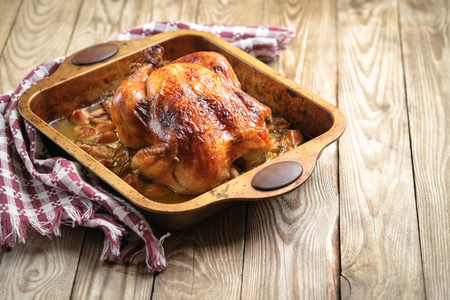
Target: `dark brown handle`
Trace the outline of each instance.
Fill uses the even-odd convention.
[[[106,60],[112,57],[118,53],[119,47],[117,44],[109,43],[103,43],[101,44],[94,45],[83,50],[79,52],[72,58],[71,62],[76,65],[90,65],[98,63]]]
[[[282,161],[268,166],[259,171],[252,179],[252,184],[253,188],[263,191],[270,191],[279,189],[286,186],[290,184],[299,178],[303,172],[303,168],[301,164],[295,161]]]

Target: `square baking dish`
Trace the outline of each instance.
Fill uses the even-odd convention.
[[[72,60],[80,51],[66,58],[54,73],[25,92],[19,101],[19,110],[23,117],[45,135],[104,181],[148,216],[150,223],[165,229],[176,230],[191,226],[205,219],[237,201],[256,201],[284,194],[298,187],[308,179],[322,150],[341,136],[345,127],[345,117],[338,108],[277,72],[265,64],[213,34],[189,30],[177,30],[138,40],[109,42],[118,47],[118,52],[110,58],[95,64],[85,65],[74,65]],[[307,141],[296,148],[244,174],[194,198],[180,203],[165,203],[146,198],[60,133],[49,124],[55,120],[69,116],[73,110],[89,106],[99,101],[102,92],[114,90],[129,75],[131,62],[137,61],[143,49],[155,45],[164,46],[164,59],[171,60],[196,51],[216,51],[225,56],[231,64],[241,83],[243,90],[272,109],[274,115],[284,117],[307,137]],[[302,167],[297,177],[284,184],[265,191],[254,187],[253,181],[256,174],[268,173],[270,178],[271,167],[282,166],[284,162],[293,162]]]

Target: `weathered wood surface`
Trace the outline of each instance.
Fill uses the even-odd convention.
[[[83,235],[84,228],[74,228],[76,229],[63,228],[62,233],[64,237],[50,240],[37,234],[30,234],[27,244],[18,246],[12,251],[5,254],[1,262],[0,269],[0,299],[68,299],[70,296],[75,276],[82,243],[79,237]]]
[[[10,90],[36,65],[103,41],[127,29],[151,21],[180,20],[204,23],[286,26],[297,29],[297,38],[272,66],[323,98],[338,105],[347,116],[347,130],[341,139],[323,152],[312,176],[306,184],[285,196],[258,203],[242,203],[195,227],[173,234],[164,242],[169,266],[165,273],[155,275],[146,273],[143,267],[102,263],[97,260],[103,236],[99,230],[79,228],[63,228],[63,237],[51,240],[32,234],[25,245],[18,245],[10,252],[0,252],[0,299],[54,298],[59,299],[241,299],[412,298],[444,299],[450,297],[450,242],[449,161],[450,95],[449,6],[447,1],[401,0],[354,1],[346,0],[306,1],[141,1],[76,1],[0,0],[0,93]]]
[[[338,54],[339,82],[338,98],[340,106],[347,118],[348,124],[346,133],[340,141],[340,179],[341,213],[340,217],[341,249],[341,272],[349,286],[346,290],[350,298],[359,299],[366,297],[373,298],[400,298],[411,299],[425,297],[424,289],[415,198],[407,114],[402,66],[402,57],[398,21],[398,9],[395,2],[389,1],[356,2],[350,1],[340,1],[338,10],[339,46]]]
[[[10,31],[15,20],[16,16],[20,3],[20,1],[9,0],[5,1],[0,1],[0,11],[2,12],[2,16],[0,19],[0,50],[2,50],[9,36]]]
[[[409,122],[414,168],[416,195],[421,243],[423,274],[423,281],[426,288],[425,292],[427,299],[445,299],[450,298],[450,163],[450,36],[449,28],[450,17],[450,3],[446,1],[400,1],[399,14],[403,48],[406,91],[409,116]]]

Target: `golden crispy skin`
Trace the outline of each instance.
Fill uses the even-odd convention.
[[[181,194],[199,194],[226,182],[230,177],[230,169],[235,161],[240,158],[249,168],[264,161],[271,146],[269,134],[265,121],[271,118],[271,110],[263,105],[240,89],[240,83],[228,62],[222,55],[212,52],[198,52],[181,58],[163,67],[155,69],[152,64],[145,64],[138,70],[117,89],[112,104],[111,117],[116,124],[119,136],[126,145],[133,148],[140,149],[132,159],[132,167],[155,182],[166,185]]]

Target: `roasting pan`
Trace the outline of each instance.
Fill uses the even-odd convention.
[[[205,219],[237,201],[256,201],[284,194],[298,187],[308,179],[315,166],[318,156],[325,147],[340,137],[345,127],[345,117],[338,108],[289,79],[258,60],[213,34],[189,30],[179,30],[159,34],[140,40],[108,42],[119,50],[109,58],[105,57],[101,62],[84,65],[73,64],[83,50],[68,57],[52,75],[33,86],[24,93],[19,101],[19,110],[23,117],[49,138],[147,215],[151,223],[164,229],[175,230],[189,227]],[[141,51],[152,45],[162,45],[165,50],[164,58],[171,60],[196,51],[216,51],[225,56],[230,62],[242,85],[242,89],[272,109],[274,115],[282,116],[308,137],[308,141],[296,148],[240,176],[190,200],[178,203],[164,203],[146,198],[52,127],[49,123],[64,116],[68,116],[73,110],[91,105],[99,100],[99,96],[103,91],[114,90],[129,74],[129,64],[137,59]],[[299,173],[285,183],[268,189],[254,188],[254,178],[266,172],[275,179],[291,174],[282,165],[302,167],[293,171]]]

